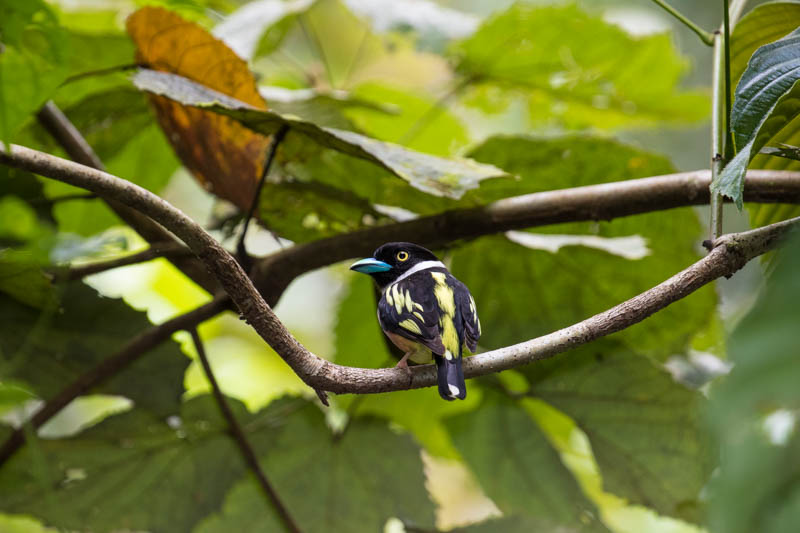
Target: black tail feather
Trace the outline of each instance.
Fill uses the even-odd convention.
[[[438,388],[440,396],[447,401],[451,401],[455,399],[465,399],[466,395],[466,387],[462,367],[462,357],[460,355],[449,360],[439,355],[435,355],[435,360],[437,367],[437,374]]]

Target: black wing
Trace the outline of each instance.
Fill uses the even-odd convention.
[[[481,328],[476,305],[474,299],[465,285],[452,276],[452,283],[459,287],[456,291],[457,297],[457,308],[463,322],[464,338],[464,342],[472,353],[476,350],[478,341],[481,335]]]
[[[387,331],[422,344],[428,348],[435,354],[444,355],[445,348],[441,339],[438,310],[433,290],[433,278],[426,276],[412,275],[411,277],[389,285],[383,290],[378,306],[378,318],[382,328]]]

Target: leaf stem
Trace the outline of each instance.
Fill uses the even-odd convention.
[[[301,533],[299,528],[269,481],[259,463],[258,459],[241,426],[236,419],[225,397],[218,384],[205,351],[202,340],[197,332],[196,328],[191,328],[190,333],[205,374],[212,388],[213,395],[223,417],[227,422],[230,433],[240,450],[242,457],[255,476],[269,503],[280,519],[286,530],[291,533]]]
[[[704,30],[684,15],[663,0],[651,0],[654,2],[694,32],[701,40],[705,45],[712,46],[714,42],[714,34]]]
[[[734,154],[734,148],[732,139],[731,122],[731,95],[732,91],[731,78],[730,53],[730,34],[731,36],[729,0],[723,0],[724,7],[723,14],[724,63],[725,93],[725,127],[724,150],[724,165],[731,160]]]

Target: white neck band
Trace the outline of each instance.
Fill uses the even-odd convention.
[[[420,271],[435,268],[446,268],[444,264],[440,261],[430,261],[424,261],[419,263],[404,273],[395,280],[396,283]]]

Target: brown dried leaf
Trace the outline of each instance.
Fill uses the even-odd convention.
[[[269,137],[255,133],[231,118],[197,108],[185,106],[165,97],[151,94],[150,99],[155,109],[159,123],[182,162],[208,190],[244,209],[249,208],[262,168]],[[153,69],[180,75],[263,110],[267,110],[267,104],[259,94],[255,80],[245,61],[240,58],[222,42],[200,27],[163,8],[145,7],[132,14],[127,21],[127,30],[137,48],[136,60]]]

